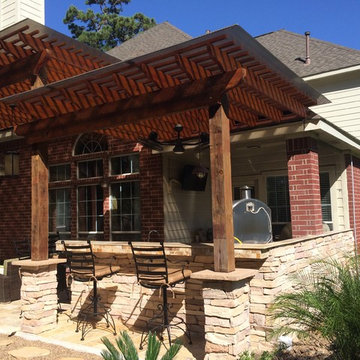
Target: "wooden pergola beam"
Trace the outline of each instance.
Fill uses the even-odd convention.
[[[244,74],[242,69],[185,84],[174,88],[164,89],[150,94],[142,95],[126,100],[106,104],[58,117],[43,119],[27,124],[19,125],[16,130],[16,134],[22,136],[26,136],[29,143],[36,143],[55,138],[86,132],[104,129],[113,128],[122,124],[137,123],[146,119],[164,116],[188,110],[200,108],[214,103],[221,98],[222,94],[238,85],[243,78]]]
[[[234,100],[231,101],[234,106],[238,106],[246,111],[255,112],[260,115],[264,116],[274,121],[279,123],[283,117],[283,113],[277,108],[267,103],[262,99],[255,95],[255,94],[245,90],[243,87],[238,87],[232,90]]]
[[[36,77],[48,59],[48,52],[45,50],[41,52],[31,55],[25,58],[21,58],[7,65],[0,67],[0,87],[2,87],[24,81],[28,79],[33,81],[32,77]]]
[[[34,149],[31,158],[31,259],[35,261],[45,260],[48,259],[48,178],[47,155],[47,148],[40,148],[38,147]]]
[[[217,110],[213,118],[209,119],[210,151],[210,166],[212,193],[212,219],[213,231],[214,253],[214,270],[217,272],[230,272],[235,270],[234,242],[233,229],[232,198],[231,168],[230,153],[230,131],[229,122],[222,105]]]

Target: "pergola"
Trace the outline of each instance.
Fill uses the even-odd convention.
[[[78,42],[30,20],[24,21],[0,32],[0,127],[5,128],[13,127],[17,135],[24,137],[29,144],[33,144],[32,165],[32,220],[31,224],[32,260],[46,260],[48,255],[48,173],[46,161],[46,141],[90,131],[100,132],[129,141],[137,141],[139,137],[147,137],[151,131],[157,131],[161,140],[172,140],[177,136],[172,127],[178,123],[183,125],[184,138],[194,138],[201,130],[210,134],[210,155],[212,194],[212,212],[214,247],[214,270],[221,272],[231,272],[235,269],[232,210],[230,151],[230,133],[248,129],[304,119],[312,116],[307,107],[327,101],[293,73],[240,27],[234,26],[205,35],[162,50],[129,60],[122,61],[88,47]]]

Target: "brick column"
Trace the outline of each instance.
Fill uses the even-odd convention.
[[[354,236],[359,246],[360,244],[360,216],[359,212],[360,206],[360,159],[350,155],[345,155],[345,161],[347,180],[348,196],[349,212],[349,216],[350,226],[354,232]]]
[[[316,140],[309,137],[305,138],[288,139],[286,144],[288,159],[288,167],[289,189],[290,205],[292,229],[292,237],[294,238],[314,234],[319,234],[323,231],[320,188],[319,169],[317,146]]]
[[[163,184],[162,161],[162,154],[152,154],[152,149],[142,148],[140,152],[140,185],[141,207],[141,237],[142,241],[146,241],[150,230],[156,230],[158,233],[151,238],[152,241],[157,241],[164,240],[164,215]]]
[[[38,334],[56,327],[57,321],[58,298],[57,297],[57,264],[66,261],[65,259],[47,259],[49,260],[38,261],[24,260],[14,261],[13,264],[21,266],[21,279],[22,283],[21,290],[21,302],[22,317],[21,330],[25,333]]]

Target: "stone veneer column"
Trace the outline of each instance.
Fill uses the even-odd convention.
[[[48,260],[38,261],[24,260],[14,261],[13,264],[21,266],[21,278],[22,282],[21,289],[21,302],[22,318],[21,329],[24,333],[39,334],[45,331],[52,329],[56,326],[58,302],[57,293],[57,264],[66,261],[65,259],[50,259]]]
[[[308,138],[299,138],[287,140],[286,144],[288,159],[288,167],[289,189],[290,204],[292,231],[293,238],[314,234],[319,234],[323,232],[320,188],[319,165],[316,139]]]
[[[203,279],[203,290],[202,292],[204,304],[205,326],[205,360],[236,360],[240,353],[249,349],[250,345],[249,293],[249,286],[250,278],[257,272],[253,270],[241,269],[237,269],[230,273],[222,273],[206,270],[191,274],[193,279]]]

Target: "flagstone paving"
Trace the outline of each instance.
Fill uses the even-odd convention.
[[[80,340],[81,334],[75,332],[76,324],[71,318],[70,310],[66,308],[66,304],[61,307],[65,310],[59,313],[58,323],[55,329],[43,333],[39,335],[33,335],[25,334],[20,331],[21,320],[19,316],[20,314],[20,301],[9,303],[0,303],[0,334],[13,335],[23,337],[28,340],[36,341],[61,346],[72,350],[100,355],[101,350],[105,348],[100,339],[105,336],[109,338],[114,343],[116,337],[104,326],[98,324],[96,329],[92,329],[85,337],[84,341]],[[204,342],[199,339],[194,339],[193,345],[189,345],[185,342],[175,360],[192,360],[203,359]],[[119,321],[117,321],[117,332],[127,330],[135,344],[138,348],[140,341],[141,334],[128,329]],[[81,358],[73,357],[69,353],[69,357],[55,358],[58,360],[81,360]],[[139,351],[140,358],[145,358],[146,346],[143,351]],[[2,347],[0,342],[0,352],[3,352],[3,348],[6,347],[5,342]],[[167,350],[162,346],[161,355]],[[8,359],[1,357],[0,359]]]

